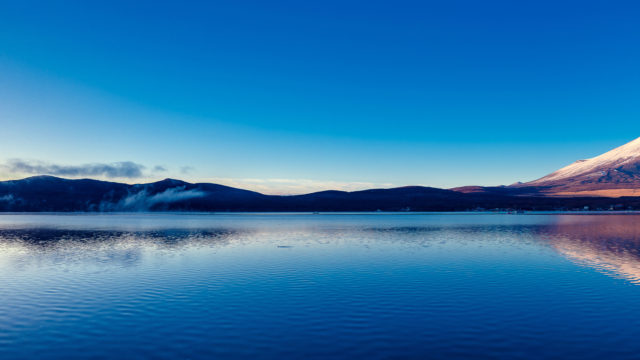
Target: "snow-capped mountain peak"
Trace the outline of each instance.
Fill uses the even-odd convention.
[[[544,177],[521,185],[522,186],[541,186],[550,187],[552,192],[567,194],[579,193],[587,195],[591,193],[605,195],[602,191],[609,191],[611,195],[619,196],[623,193],[630,195],[640,191],[640,137],[626,144],[590,159],[579,160]]]

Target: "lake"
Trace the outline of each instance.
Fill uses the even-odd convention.
[[[181,214],[0,214],[0,359],[127,359],[238,358],[256,359],[317,358],[346,359],[502,358],[509,359],[562,358],[566,359],[639,358],[640,347],[640,215],[513,214]]]

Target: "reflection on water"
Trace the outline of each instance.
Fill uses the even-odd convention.
[[[234,235],[238,235],[238,231],[226,229],[193,230],[173,229],[166,229],[154,231],[138,231],[134,232],[124,231],[96,230],[72,230],[39,228],[37,229],[16,229],[6,230],[0,229],[0,244],[5,247],[22,247],[29,252],[51,252],[76,248],[88,251],[96,251],[104,247],[149,246],[166,249],[173,249],[186,246],[219,245]]]
[[[636,358],[640,350],[640,279],[640,216],[439,214],[337,214],[323,215],[277,214],[163,214],[0,215],[0,359],[134,358],[267,358],[330,358],[334,359],[443,358],[575,359]]]
[[[484,224],[455,223],[451,224],[423,224],[419,226],[397,226],[381,223],[370,227],[350,226],[304,225],[293,230],[289,227],[283,228],[269,224],[258,227],[232,223],[217,227],[199,228],[202,224],[198,222],[186,228],[171,228],[162,223],[157,229],[146,225],[142,231],[132,228],[118,229],[121,224],[117,223],[92,229],[84,229],[78,225],[59,228],[45,227],[28,227],[0,228],[0,250],[24,261],[47,258],[54,263],[82,261],[93,261],[101,263],[119,263],[123,265],[132,265],[140,259],[142,249],[176,251],[182,248],[226,246],[231,242],[242,242],[253,241],[257,238],[269,239],[294,237],[298,240],[308,238],[317,243],[328,243],[350,236],[366,246],[371,238],[389,243],[402,243],[423,247],[454,241],[458,244],[468,241],[469,236],[490,234],[503,243],[511,241],[519,242],[528,241],[526,235],[530,232],[544,234],[543,238],[536,240],[543,245],[547,239],[553,249],[569,259],[583,265],[592,267],[607,274],[620,276],[640,285],[640,216],[616,215],[599,216],[565,215],[556,217],[548,223],[493,224],[489,227]],[[292,245],[277,245],[278,248],[290,248]],[[431,235],[436,235],[437,241]]]
[[[109,265],[117,264],[123,266],[132,266],[140,260],[143,249],[174,251],[187,247],[216,246],[221,246],[228,242],[230,237],[238,234],[237,230],[223,229],[164,229],[137,231],[109,230],[95,230],[40,228],[20,228],[16,229],[0,229],[0,250],[6,259],[9,254],[16,265],[35,261],[57,264],[63,263],[67,265],[78,262],[91,262]]]
[[[636,216],[611,215],[607,216],[590,216],[586,217],[574,216],[560,217],[557,223],[547,229],[553,247],[559,252],[568,258],[581,264],[590,266],[605,273],[620,276],[636,284],[640,284],[640,219]]]

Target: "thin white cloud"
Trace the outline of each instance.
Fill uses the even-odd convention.
[[[376,188],[388,188],[396,186],[391,183],[382,183],[366,182],[330,181],[303,179],[269,178],[270,179],[247,178],[238,179],[230,178],[211,178],[206,181],[244,189],[256,191],[266,194],[286,195],[301,194],[327,190],[355,191]]]
[[[188,174],[194,170],[194,168],[190,166],[183,166],[180,168],[180,172],[183,174]]]

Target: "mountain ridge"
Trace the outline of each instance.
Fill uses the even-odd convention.
[[[127,184],[90,179],[68,179],[49,176],[36,176],[23,179],[0,182],[0,212],[116,212],[163,211],[248,212],[273,211],[277,212],[356,211],[461,211],[491,209],[552,210],[582,210],[585,206],[592,209],[640,209],[640,197],[632,197],[615,199],[600,197],[548,197],[535,193],[528,195],[531,191],[526,188],[497,187],[483,191],[464,191],[420,186],[408,186],[384,189],[370,189],[355,191],[330,190],[298,195],[268,195],[218,184],[204,183],[190,183],[174,179],[167,179],[156,182],[141,184]]]
[[[268,195],[253,191],[212,183],[192,183],[170,178],[151,183],[129,184],[91,179],[68,179],[47,175],[39,175],[17,180],[0,181],[0,211],[244,211],[455,211],[490,208],[544,210],[598,208],[640,208],[640,137],[630,142],[591,159],[579,160],[536,180],[504,186],[487,187],[479,186],[466,186],[449,189],[443,189],[421,186],[410,186],[352,191],[327,190],[297,195]]]

